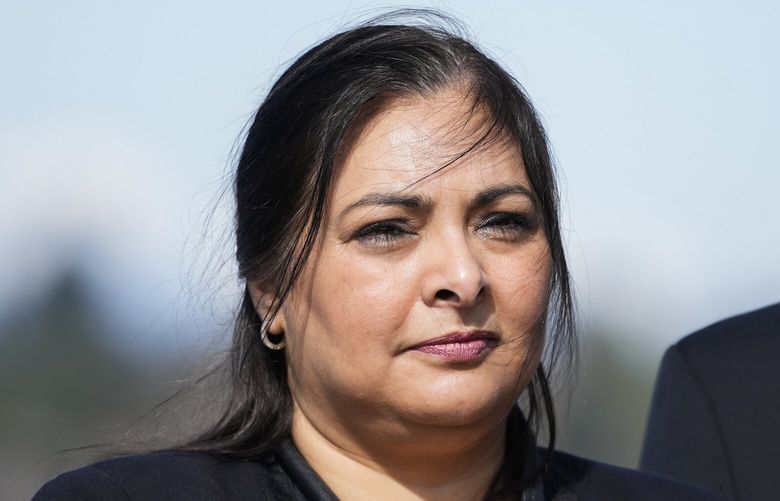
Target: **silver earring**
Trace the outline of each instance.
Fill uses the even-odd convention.
[[[279,350],[283,349],[286,345],[286,339],[283,338],[279,343],[275,343],[270,340],[268,336],[268,331],[270,326],[268,321],[264,320],[261,325],[261,340],[265,346],[272,350]],[[283,336],[283,332],[281,335]]]

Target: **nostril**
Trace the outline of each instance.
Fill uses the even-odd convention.
[[[450,300],[458,296],[453,292],[453,291],[445,289],[440,289],[442,290],[437,291],[436,296],[437,299],[446,300]]]

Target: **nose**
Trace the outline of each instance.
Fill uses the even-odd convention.
[[[425,303],[429,306],[454,306],[462,308],[469,308],[479,303],[483,297],[487,286],[482,267],[478,258],[464,237],[460,236],[435,243],[431,242],[426,274],[423,283],[422,292]]]

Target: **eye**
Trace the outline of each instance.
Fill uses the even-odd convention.
[[[359,230],[352,238],[364,245],[371,246],[389,246],[402,240],[413,237],[414,233],[409,229],[407,224],[401,220],[387,220],[371,224]]]
[[[530,217],[524,213],[504,212],[491,214],[480,220],[475,230],[486,235],[490,238],[508,239],[509,240],[518,238],[533,227]]]

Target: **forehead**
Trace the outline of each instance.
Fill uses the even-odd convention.
[[[450,90],[429,98],[418,97],[393,102],[368,123],[343,161],[335,177],[333,207],[344,205],[368,192],[429,192],[433,195],[442,190],[469,190],[480,191],[491,184],[520,183],[530,189],[518,144],[507,137],[501,136],[474,147],[487,132],[492,119],[484,110],[474,109],[471,101],[462,91]]]

